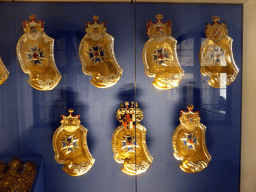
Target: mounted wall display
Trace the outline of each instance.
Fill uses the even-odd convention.
[[[22,163],[21,159],[20,159],[16,157],[10,161],[8,165],[1,161],[0,162],[0,191],[7,192],[30,192],[37,172],[37,168],[35,163],[30,161],[26,161],[25,163]]]
[[[99,88],[108,88],[114,86],[119,80],[121,76],[123,71],[117,62],[114,52],[114,38],[106,32],[106,22],[98,22],[99,17],[94,15],[93,19],[93,23],[87,22],[86,25],[86,31],[87,33],[82,40],[80,44],[79,49],[80,60],[82,65],[82,69],[84,74],[92,76],[91,83],[95,86]]]
[[[147,33],[150,38],[144,46],[142,56],[146,75],[150,77],[154,77],[153,85],[158,89],[162,90],[167,89],[171,89],[175,87],[178,87],[179,83],[184,75],[184,72],[179,63],[177,55],[177,42],[171,35],[171,28],[172,24],[169,20],[165,23],[162,21],[163,15],[160,14],[156,16],[158,22],[154,23],[150,20],[147,24]]]
[[[176,129],[173,135],[173,141],[174,157],[178,160],[182,160],[180,167],[183,171],[189,173],[193,173],[201,171],[205,169],[208,165],[211,159],[211,157],[206,147],[205,138],[206,127],[200,123],[200,119],[199,112],[193,112],[194,105],[187,105],[188,110],[187,112],[183,111],[180,112],[180,125]]]
[[[94,164],[95,160],[91,155],[87,145],[87,132],[88,132],[86,128],[80,124],[80,115],[73,115],[74,110],[69,108],[69,116],[62,115],[61,125],[55,132],[53,138],[53,147],[55,154],[55,161],[61,164],[64,164],[63,170],[68,174],[72,176],[79,176],[84,174],[88,172]]]
[[[3,62],[2,61],[1,57],[0,60],[0,85],[5,82],[9,75],[9,72],[6,68]]]
[[[143,118],[143,113],[139,107],[137,102],[136,104],[132,101],[130,105],[129,102],[125,102],[125,106],[121,104],[117,112],[116,119],[122,124],[117,127],[112,137],[112,148],[114,153],[114,157],[115,161],[119,163],[123,163],[123,167],[121,169],[123,172],[129,175],[138,175],[147,171],[153,160],[153,159],[149,152],[147,148],[146,139],[146,128],[139,123]]]
[[[199,59],[201,67],[201,72],[204,76],[208,76],[211,78],[208,82],[209,85],[216,88],[222,88],[227,85],[231,85],[235,80],[239,72],[239,70],[236,64],[233,56],[232,45],[233,39],[228,36],[228,31],[226,23],[219,23],[220,17],[216,16],[211,19],[215,22],[212,24],[207,24],[205,33],[207,38],[203,41],[200,50],[199,55]]]
[[[17,44],[17,55],[23,72],[29,75],[28,83],[34,88],[38,90],[43,91],[51,90],[56,87],[59,82],[61,78],[61,75],[58,70],[55,63],[54,58],[54,40],[45,34],[44,29],[44,22],[40,20],[38,21],[35,20],[36,16],[31,14],[30,21],[23,21],[23,29],[26,34],[22,35]]]

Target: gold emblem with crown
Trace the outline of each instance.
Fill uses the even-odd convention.
[[[146,43],[144,46],[142,56],[145,69],[145,74],[150,77],[154,77],[154,81],[152,83],[156,88],[162,90],[171,89],[178,86],[181,80],[184,75],[184,72],[179,63],[177,55],[177,41],[171,35],[171,28],[172,24],[169,20],[165,23],[162,21],[163,15],[160,14],[156,16],[158,22],[154,23],[150,20],[147,24],[147,33],[150,39]]]
[[[23,72],[29,75],[28,83],[34,88],[41,91],[46,91],[51,90],[56,87],[59,82],[61,78],[61,75],[56,66],[54,58],[54,40],[45,34],[44,29],[44,22],[40,20],[36,21],[36,15],[31,15],[29,21],[23,21],[23,29],[25,33],[20,38],[17,44],[16,50],[18,59]]]
[[[116,116],[117,120],[122,124],[117,127],[112,137],[112,147],[114,154],[114,158],[116,162],[124,164],[121,170],[128,175],[137,175],[146,172],[146,171],[152,163],[153,159],[149,152],[147,148],[146,139],[146,128],[141,125],[140,122],[143,118],[143,113],[139,107],[138,109],[138,103],[125,101],[125,104],[121,103],[120,107],[117,112]]]
[[[63,170],[68,174],[72,176],[79,176],[84,174],[88,172],[94,164],[95,160],[91,155],[87,143],[87,129],[80,124],[80,115],[73,115],[74,109],[68,109],[69,114],[68,116],[62,115],[61,124],[62,124],[55,132],[53,138],[53,147],[55,154],[55,158],[56,162],[60,164],[64,164]]]
[[[98,22],[99,16],[93,16],[93,22],[86,22],[86,30],[87,34],[85,35],[80,43],[79,50],[79,55],[82,66],[82,71],[85,73],[83,74],[92,76],[91,83],[95,86],[99,88],[108,88],[114,86],[119,80],[122,74],[123,70],[119,65],[115,57],[114,50],[114,38],[106,32],[106,22]]]
[[[239,70],[235,62],[233,54],[232,47],[233,39],[228,36],[227,24],[219,22],[220,18],[219,16],[212,17],[213,23],[208,25],[207,23],[205,33],[207,38],[202,42],[201,47],[199,53],[199,59],[201,67],[200,71],[204,76],[208,76],[211,78],[208,82],[209,85],[215,88],[224,88],[228,85],[231,85],[235,80],[239,72]]]
[[[188,111],[181,111],[179,121],[180,119],[180,124],[175,130],[173,134],[173,138],[172,140],[174,152],[174,156],[177,160],[181,160],[182,162],[179,167],[183,171],[188,173],[192,173],[199,172],[205,169],[208,165],[211,159],[211,157],[206,147],[205,139],[205,135],[206,127],[200,123],[200,119],[199,112],[194,112],[193,110],[194,106],[190,104],[191,105],[187,105]]]

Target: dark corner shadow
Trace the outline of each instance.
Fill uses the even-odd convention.
[[[74,109],[74,115],[80,115],[81,125],[82,125],[87,129],[91,127],[90,123],[88,121],[89,105],[77,99],[78,97],[78,93],[73,91],[73,87],[68,87],[67,90],[60,90],[59,93],[59,99],[53,102],[52,108],[53,114],[53,120],[50,124],[54,132],[55,132],[58,127],[61,126],[60,119],[61,121],[61,115],[68,115],[68,109]],[[94,151],[94,147],[96,142],[96,138],[92,135],[91,135],[89,130],[88,129],[87,138],[87,143],[89,147],[90,152]]]

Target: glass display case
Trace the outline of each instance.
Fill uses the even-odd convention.
[[[0,56],[9,73],[9,77],[0,87],[0,124],[2,137],[1,142],[0,157],[5,159],[14,156],[40,159],[38,171],[32,190],[41,192],[62,191],[95,191],[99,192],[108,191],[138,192],[155,191],[198,191],[202,192],[215,191],[232,192],[239,191],[240,181],[241,119],[242,63],[242,46],[243,8],[242,4],[191,4],[169,3],[90,3],[83,2],[64,3],[0,2],[1,17],[0,22]],[[16,53],[16,46],[23,33],[22,23],[32,14],[37,15],[37,19],[44,21],[45,25],[44,31],[50,37],[54,39],[54,55],[55,63],[62,77],[58,84],[53,90],[47,91],[36,90],[27,83],[27,75],[22,72]],[[115,163],[112,147],[112,134],[120,124],[116,119],[116,112],[124,101],[134,101],[139,103],[139,107],[143,112],[143,118],[142,125],[147,128],[146,140],[147,148],[153,160],[149,168],[143,173],[139,175],[127,175],[121,171],[122,164]],[[177,87],[165,90],[158,90],[152,84],[152,79],[146,75],[142,56],[143,48],[148,40],[147,29],[148,20],[156,21],[155,16],[159,14],[164,15],[163,22],[170,20],[172,24],[172,37],[177,40],[177,56],[181,67],[184,71],[184,75]],[[79,45],[86,33],[85,24],[92,19],[96,14],[102,21],[106,21],[107,32],[115,39],[113,48],[116,59],[119,65],[123,70],[122,75],[115,85],[106,89],[100,89],[90,83],[92,76],[84,75],[79,55]],[[233,39],[232,51],[235,62],[240,71],[231,85],[218,88],[211,87],[208,83],[209,78],[202,75],[200,71],[199,53],[201,45],[206,38],[205,27],[207,23],[211,23],[214,15],[221,17],[221,21],[226,23],[229,37]],[[66,114],[69,108],[75,109],[74,115],[79,114],[82,125],[88,129],[87,140],[88,148],[95,161],[93,167],[84,175],[77,177],[73,177],[65,173],[62,169],[63,165],[55,163],[52,139],[55,131],[61,124],[61,115]],[[199,111],[202,124],[206,126],[205,139],[206,145],[211,158],[209,165],[203,171],[196,173],[185,173],[179,167],[180,162],[173,156],[172,136],[179,123],[180,111],[185,110],[188,104],[194,105],[194,111]]]

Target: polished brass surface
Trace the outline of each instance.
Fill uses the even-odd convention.
[[[11,160],[9,164],[7,166],[4,162],[0,162],[0,192],[30,192],[36,175],[37,170],[36,167],[35,163],[28,161],[23,164],[21,160],[20,159],[15,157]]]
[[[74,110],[69,108],[69,115],[67,116],[62,115],[61,125],[55,132],[53,138],[53,147],[55,154],[55,160],[60,164],[64,164],[63,170],[68,174],[72,176],[79,176],[84,174],[88,172],[94,164],[95,160],[91,155],[87,143],[87,129],[80,124],[80,115],[73,115]]]
[[[8,77],[9,75],[9,71],[8,71],[3,63],[1,57],[0,59],[0,85],[5,82],[5,81]]]
[[[17,55],[23,72],[29,75],[28,83],[34,88],[38,90],[44,91],[51,90],[56,87],[59,82],[61,78],[61,75],[58,70],[55,63],[54,58],[54,40],[45,34],[44,29],[44,21],[35,21],[36,15],[30,15],[30,21],[24,21],[23,27],[25,34],[21,36],[18,42],[16,50],[17,50]]]
[[[212,18],[214,22],[213,24],[206,24],[206,39],[202,42],[201,47],[199,53],[199,57],[201,68],[201,73],[205,76],[209,76],[210,80],[208,82],[209,85],[216,88],[224,88],[228,85],[232,84],[235,80],[239,72],[239,70],[235,63],[233,55],[232,46],[233,39],[228,36],[227,24],[223,23],[219,23],[220,17],[216,16]]]
[[[149,153],[146,142],[146,128],[139,123],[143,118],[143,113],[136,102],[136,108],[133,101],[130,106],[129,102],[125,102],[125,107],[122,103],[120,109],[118,109],[116,117],[121,124],[121,125],[117,127],[112,137],[112,148],[114,153],[114,157],[115,161],[119,163],[123,163],[123,167],[121,169],[123,172],[129,175],[137,175],[146,172],[153,160],[152,156]]]
[[[87,22],[86,25],[86,31],[87,33],[82,40],[80,44],[79,49],[80,60],[82,65],[82,69],[84,74],[92,76],[91,83],[95,86],[99,88],[107,88],[111,87],[116,84],[119,80],[121,76],[123,71],[117,62],[114,52],[114,38],[106,32],[106,22],[98,22],[99,17],[94,15],[93,19],[93,23]]]
[[[150,77],[154,77],[153,85],[158,89],[162,90],[166,89],[170,89],[176,87],[178,87],[179,83],[184,75],[184,72],[179,63],[177,56],[176,48],[177,42],[171,35],[171,28],[172,24],[169,20],[165,23],[162,21],[163,15],[156,15],[157,21],[158,22],[154,23],[150,20],[147,25],[148,28],[147,33],[150,38],[144,46],[142,55],[143,61],[145,68],[145,74]]]
[[[194,105],[187,105],[188,111],[182,111],[179,119],[181,124],[177,127],[173,135],[173,141],[174,156],[177,160],[181,160],[182,162],[179,167],[185,172],[189,173],[193,173],[201,171],[207,167],[211,159],[211,157],[206,147],[205,139],[205,135],[206,127],[200,123],[200,119],[199,112],[193,112]]]

